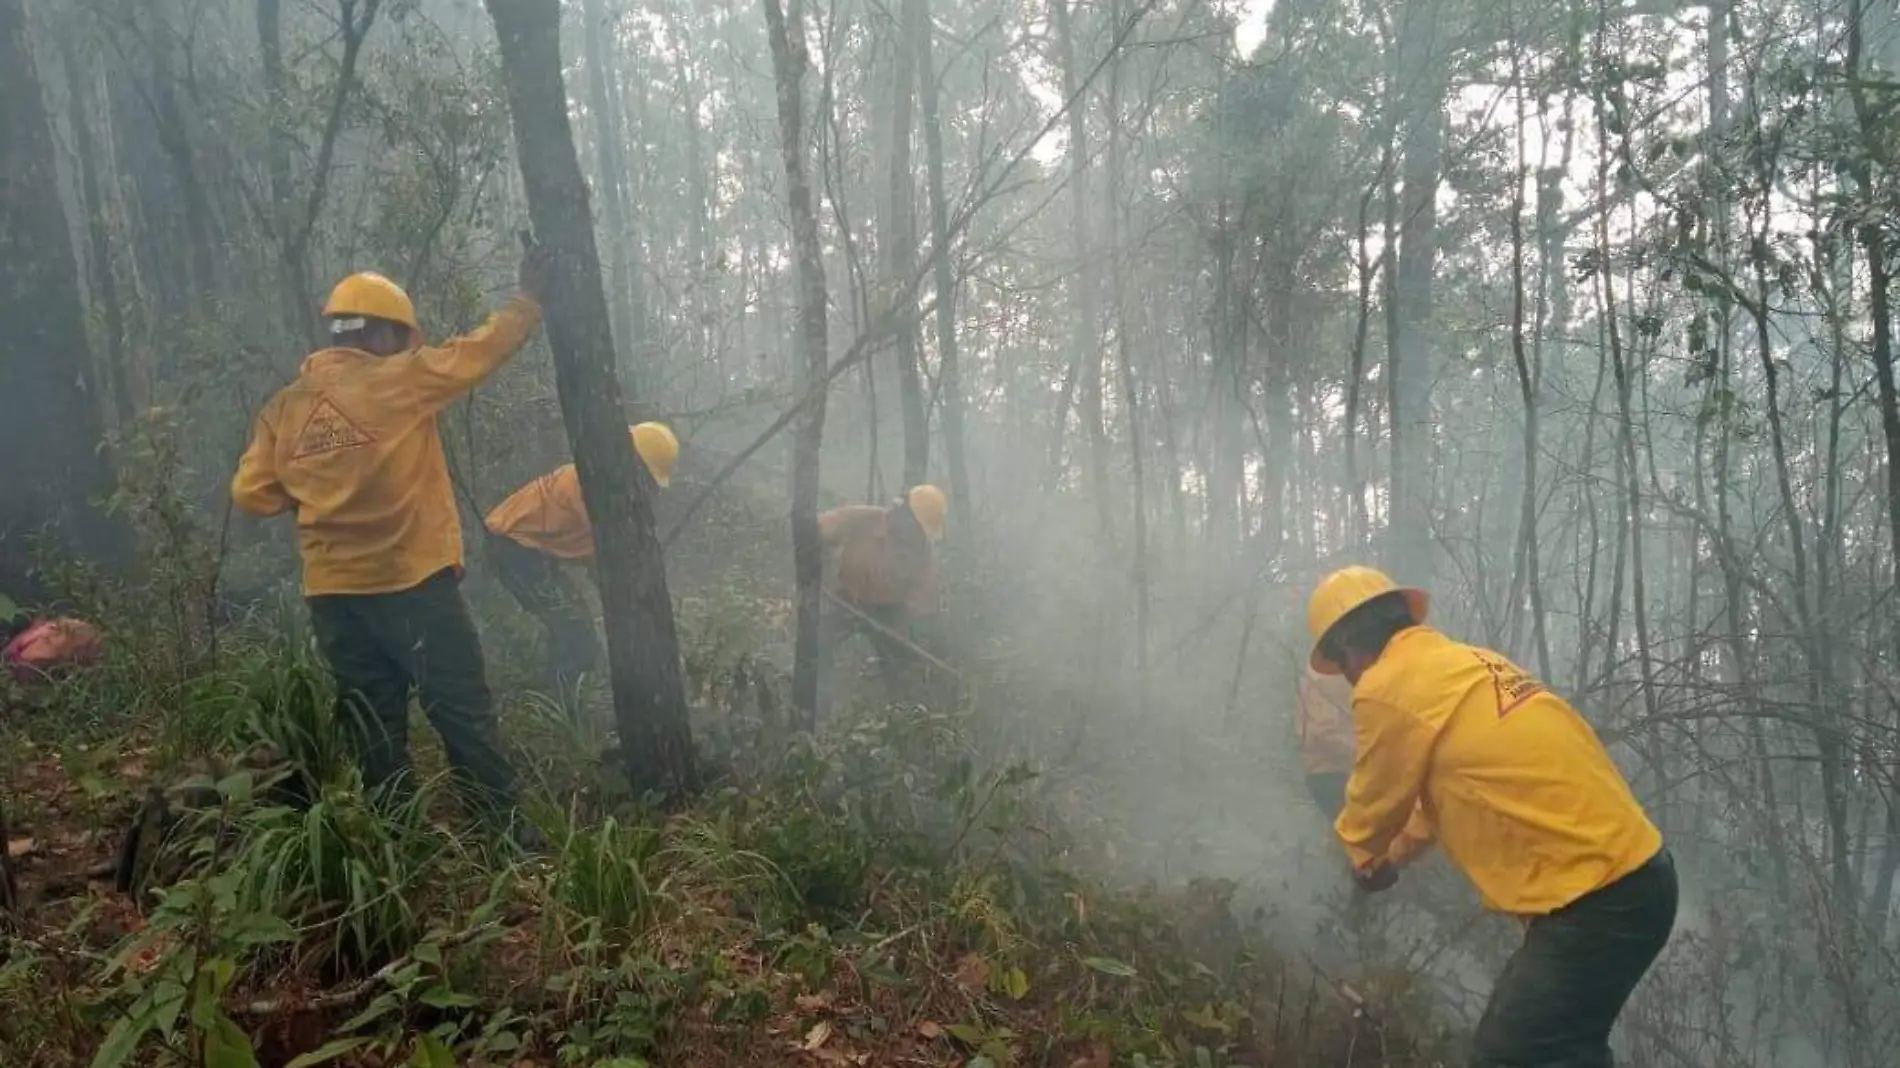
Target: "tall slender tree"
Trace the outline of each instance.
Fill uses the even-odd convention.
[[[796,267],[798,322],[796,345],[802,401],[793,449],[790,514],[796,590],[793,702],[810,724],[816,717],[819,689],[822,557],[817,518],[821,450],[825,423],[828,350],[827,296],[822,250],[807,161],[803,83],[809,64],[801,1],[762,0],[774,68],[781,157],[789,200]]]
[[[614,367],[613,341],[585,182],[570,124],[561,62],[559,0],[486,0],[498,36],[522,178],[536,235],[552,249],[556,265],[546,320],[564,422],[599,549],[597,555],[614,702],[623,758],[634,788],[678,795],[698,789],[699,773],[687,717],[677,636],[662,547],[655,530],[652,500],[658,486],[633,451]]]
[[[41,592],[32,574],[32,538],[41,533],[53,535],[67,549],[109,566],[124,561],[127,543],[120,525],[104,516],[95,503],[112,489],[112,472],[101,446],[100,394],[86,335],[78,269],[56,176],[55,149],[23,0],[0,0],[0,321],[8,324],[0,334],[0,454],[7,470],[0,478],[0,590],[21,600]]]

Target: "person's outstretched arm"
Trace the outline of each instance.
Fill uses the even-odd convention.
[[[388,358],[384,371],[398,395],[391,398],[398,406],[433,415],[466,394],[521,349],[541,320],[541,305],[525,292],[515,295],[475,331],[437,346],[426,346]]]
[[[1356,871],[1365,872],[1386,863],[1391,846],[1418,811],[1434,739],[1434,732],[1416,716],[1378,701],[1358,700],[1354,707],[1357,756],[1347,787],[1346,803],[1334,825]]]
[[[255,419],[251,440],[240,459],[231,484],[232,501],[238,508],[257,516],[274,516],[290,510],[295,504],[279,480],[275,465],[276,435],[273,421],[274,402]]]

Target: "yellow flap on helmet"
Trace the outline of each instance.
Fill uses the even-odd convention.
[[[631,427],[630,431],[636,452],[642,459],[657,483],[662,487],[670,485],[670,475],[676,463],[680,447],[677,438],[669,428],[657,422],[646,422]]]
[[[1309,600],[1308,621],[1312,645],[1308,664],[1314,671],[1327,675],[1341,675],[1343,667],[1322,654],[1321,647],[1329,631],[1343,618],[1357,608],[1381,596],[1397,593],[1403,596],[1415,623],[1425,622],[1429,608],[1429,595],[1421,589],[1399,586],[1388,576],[1373,568],[1354,565],[1332,572],[1320,582]]]
[[[947,497],[941,489],[933,485],[923,484],[912,488],[907,495],[907,505],[932,541],[942,537],[947,509]]]
[[[359,272],[344,279],[333,289],[321,313],[327,319],[359,317],[376,318],[400,324],[420,335],[420,328],[411,298],[403,289],[382,275],[372,272]]]

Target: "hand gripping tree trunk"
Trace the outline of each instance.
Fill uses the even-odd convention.
[[[792,477],[791,525],[797,598],[793,700],[810,725],[815,725],[819,665],[818,648],[821,607],[822,556],[816,514],[828,371],[827,297],[822,255],[810,181],[805,161],[802,85],[808,62],[800,0],[791,0],[789,11],[776,0],[762,0],[774,66],[782,161],[786,174],[796,257],[799,298],[798,356],[802,373],[800,395],[807,398],[795,438]]]
[[[485,0],[499,39],[517,149],[531,219],[540,240],[554,251],[554,277],[547,297],[546,324],[555,364],[558,393],[585,503],[595,531],[615,711],[627,772],[635,789],[677,794],[698,788],[698,770],[687,718],[674,619],[652,507],[653,481],[633,452],[612,364],[614,348],[585,184],[568,117],[559,48],[560,0]]]

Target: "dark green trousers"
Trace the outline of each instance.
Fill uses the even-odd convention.
[[[409,590],[383,594],[314,596],[307,598],[317,641],[337,680],[340,719],[352,728],[366,785],[380,790],[409,770],[408,713],[411,691],[418,693],[424,713],[441,738],[449,761],[475,815],[485,818],[499,817],[515,806],[513,773],[501,749],[481,644],[453,570],[447,568]]]
[[[1614,1068],[1609,1039],[1615,1022],[1630,995],[1668,942],[1677,913],[1678,885],[1672,858],[1666,849],[1638,870],[1554,913],[1531,921],[1524,941],[1504,967],[1474,1038],[1472,1068]]]
[[[585,608],[585,602],[558,560],[505,537],[489,534],[488,553],[498,579],[523,608],[543,626],[549,661],[550,679],[564,696],[572,692],[582,674],[595,672],[602,659],[595,628]]]

